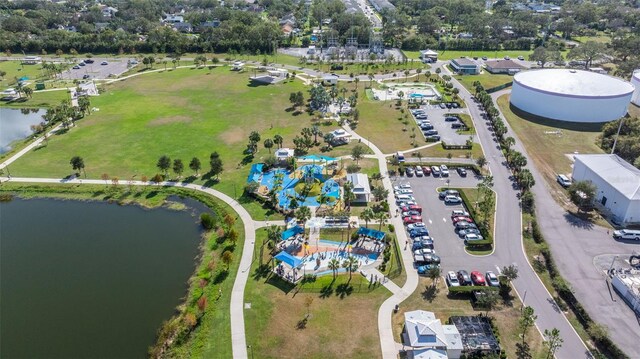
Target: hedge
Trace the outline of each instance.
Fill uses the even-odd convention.
[[[488,228],[479,228],[483,237],[485,238],[485,240],[468,242],[467,246],[493,245],[493,240],[492,233],[489,233]],[[471,205],[471,201],[467,198],[466,194],[459,188],[454,188],[460,192],[460,196],[464,203],[472,218],[476,218],[477,214],[476,209]]]
[[[475,291],[497,291],[498,289],[499,288],[488,286],[459,286],[455,287],[449,287],[449,293],[452,294],[470,294]]]

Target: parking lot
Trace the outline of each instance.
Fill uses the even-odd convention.
[[[469,138],[469,134],[460,134],[456,131],[460,129],[452,128],[452,124],[456,122],[460,123],[460,121],[450,122],[445,121],[446,115],[467,114],[467,110],[463,108],[452,109],[445,108],[444,110],[437,105],[426,105],[421,107],[425,112],[434,130],[439,131],[437,133],[440,137],[440,141],[444,142],[451,145],[465,145]],[[414,116],[414,120],[421,121]]]
[[[94,63],[85,63],[86,59],[80,59],[60,75],[62,79],[105,79],[111,77],[116,77],[127,71],[130,67],[128,62],[135,59],[123,58],[90,58]],[[101,64],[106,61],[106,66]],[[84,67],[79,64],[84,62]],[[77,66],[79,68],[73,68]]]
[[[417,177],[398,176],[391,178],[393,185],[410,184],[416,202],[422,209],[422,219],[434,242],[435,252],[441,259],[441,272],[444,277],[448,271],[456,271],[463,269],[469,272],[476,270],[480,271],[484,274],[487,270],[498,274],[503,265],[509,265],[509,263],[493,263],[483,257],[477,258],[466,253],[463,239],[455,231],[451,216],[452,210],[465,210],[462,204],[449,205],[439,198],[437,189],[446,187],[457,188],[463,187],[470,188],[475,188],[480,180],[471,170],[467,171],[467,177],[460,177],[455,170],[450,170],[450,177],[435,177],[431,176]],[[407,270],[417,270],[414,268],[407,268]],[[409,247],[412,244],[410,240]]]

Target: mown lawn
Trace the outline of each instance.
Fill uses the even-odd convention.
[[[571,173],[571,161],[569,156],[574,153],[588,154],[593,153],[604,153],[596,144],[597,137],[600,133],[602,124],[586,124],[572,123],[531,117],[526,119],[515,114],[510,107],[509,95],[503,95],[497,101],[501,111],[510,125],[524,145],[531,159],[549,182],[555,182],[555,176],[559,173]]]
[[[435,316],[445,325],[451,316],[461,316],[468,315],[473,316],[487,313],[483,310],[474,308],[468,298],[447,298],[448,291],[443,278],[439,278],[437,287],[433,287],[430,279],[421,276],[417,289],[411,296],[401,303],[399,312],[393,315],[393,328],[396,341],[401,342],[400,336],[404,323],[404,313],[413,310],[425,310],[434,312]],[[519,324],[521,303],[512,291],[513,300],[509,303],[500,303],[497,308],[489,312],[499,330],[501,347],[506,351],[507,357],[516,359],[516,344],[521,342]],[[542,337],[535,328],[530,328],[526,338],[531,350],[532,358],[545,358],[546,352],[542,343]]]
[[[31,98],[24,97],[10,102],[0,101],[0,107],[21,108],[44,108],[59,105],[64,100],[71,99],[67,90],[60,90],[56,91],[47,91],[45,92],[37,91],[33,93]]]
[[[377,312],[380,305],[391,294],[382,286],[369,291],[367,282],[359,273],[354,273],[351,281],[348,286],[349,275],[339,275],[330,288],[322,293],[302,291],[298,292],[285,283],[268,274],[267,270],[260,272],[259,267],[260,246],[266,235],[263,230],[259,230],[257,236],[255,260],[245,292],[245,302],[250,303],[251,308],[245,310],[245,327],[250,354],[258,358],[339,358],[381,358],[377,321]],[[331,275],[319,278],[313,286],[320,288],[331,283]],[[298,328],[298,322],[308,315],[308,321],[305,328]],[[264,258],[269,257],[265,246]]]
[[[307,88],[299,80],[271,86],[249,86],[248,74],[233,73],[226,68],[203,69],[183,69],[147,74],[106,86],[105,94],[91,99],[91,105],[100,109],[81,121],[66,134],[53,136],[46,147],[29,153],[11,166],[13,176],[38,177],[65,177],[72,173],[68,160],[75,155],[83,157],[88,178],[100,178],[104,174],[121,179],[152,177],[160,171],[155,166],[161,155],[182,159],[185,165],[184,177],[192,174],[187,165],[193,156],[202,161],[203,173],[208,170],[209,155],[214,151],[219,152],[225,166],[219,182],[211,178],[197,179],[196,183],[206,184],[237,198],[241,196],[251,164],[261,161],[270,154],[262,145],[264,139],[279,134],[284,137],[284,147],[293,147],[293,138],[305,127],[312,127],[311,117],[304,112],[297,115],[285,110],[290,106],[288,98],[291,92],[301,91],[308,97]],[[258,131],[261,136],[258,152],[252,162],[243,154],[251,131]],[[270,213],[254,202],[242,200],[255,219],[261,219]],[[328,132],[338,127],[335,123],[328,126],[320,125],[322,132]],[[336,153],[344,155],[348,149],[337,148]],[[318,146],[309,153],[320,153]],[[176,179],[176,174],[170,173],[169,178]],[[278,218],[276,214],[271,214],[271,219]]]
[[[505,74],[491,74],[485,70],[482,74],[478,75],[458,75],[454,76],[463,86],[472,93],[475,93],[475,88],[472,84],[476,81],[479,81],[485,89],[488,89],[502,85],[509,82],[513,82],[513,77],[509,75]]]

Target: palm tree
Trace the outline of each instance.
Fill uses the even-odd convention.
[[[267,242],[271,244],[269,248],[275,248],[275,244],[281,239],[282,232],[282,228],[280,226],[274,225],[270,225],[272,226],[267,227]]]
[[[352,183],[348,181],[343,186],[343,196],[345,203],[348,207],[350,207],[351,201],[355,200],[356,196],[353,191],[353,185]]]
[[[349,256],[348,258],[343,261],[342,266],[343,267],[349,272],[349,282],[351,281],[352,277],[352,273],[358,269],[359,268],[359,264],[358,260],[354,257],[353,256]]]
[[[375,218],[375,213],[372,208],[368,207],[358,216],[363,220],[365,221],[365,226],[368,227],[368,223]]]
[[[297,220],[304,223],[310,218],[311,218],[311,212],[308,206],[302,206],[297,210],[295,215]]]
[[[432,287],[435,287],[437,282],[437,280],[440,276],[441,272],[440,268],[438,266],[434,266],[430,268],[427,273],[428,277],[432,280]]]
[[[509,136],[504,139],[503,144],[506,150],[512,149],[510,148],[515,145],[515,140],[513,137]]]
[[[275,142],[271,139],[267,138],[266,140],[265,138],[264,144],[263,142],[264,147],[268,149],[270,154],[271,152],[271,148],[273,147],[274,143]]]
[[[278,145],[278,148],[281,148],[283,143],[283,137],[281,135],[277,134],[276,134],[273,139],[273,142]]]
[[[377,230],[381,231],[382,230],[382,226],[386,224],[389,217],[390,216],[386,213],[388,212],[380,211],[376,216],[376,218],[379,222],[379,229]]]
[[[328,263],[328,267],[333,273],[333,278],[335,279],[337,271],[340,267],[340,263],[337,259],[333,258]]]

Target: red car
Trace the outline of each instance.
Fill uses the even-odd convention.
[[[472,271],[470,275],[474,286],[485,286],[486,284],[486,282],[484,277],[482,273],[478,271]]]
[[[422,222],[422,217],[418,215],[413,215],[415,216],[405,217],[403,220],[404,224],[410,224]]]
[[[422,213],[422,207],[421,207],[417,205],[411,205],[409,206],[404,206],[400,207],[400,211],[403,212],[415,211],[419,213]]]
[[[430,175],[431,173],[431,168],[428,166],[422,166],[423,173],[426,175]]]
[[[469,223],[473,223],[473,220],[469,217],[457,216],[459,217],[455,217],[452,219],[453,223],[458,223],[456,222],[464,221]]]

